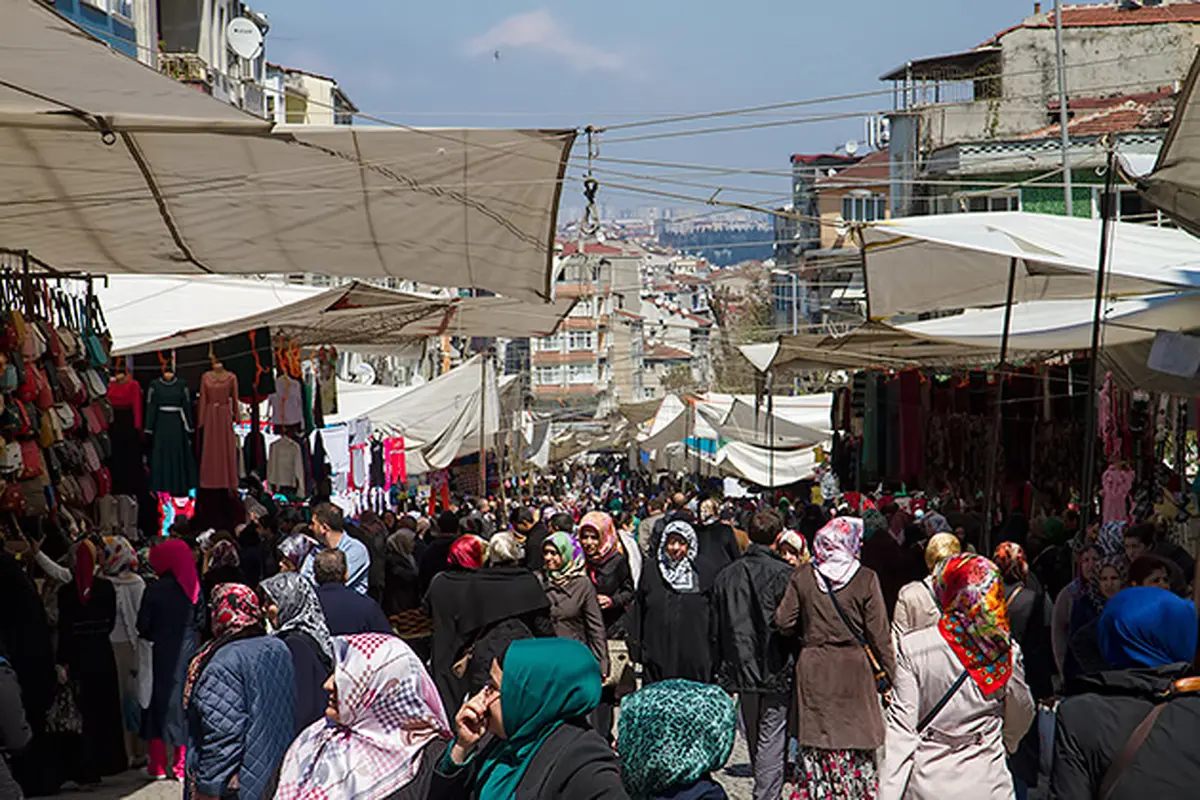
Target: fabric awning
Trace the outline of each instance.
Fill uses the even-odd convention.
[[[877,223],[863,229],[866,252],[864,269],[869,311],[874,320],[902,314],[1004,305],[1011,259],[1018,259],[1014,302],[1094,297],[1101,221],[1017,212],[993,212],[913,217]],[[1110,297],[1200,287],[1200,242],[1183,231],[1115,222],[1110,253],[1108,288]]]
[[[1143,196],[1193,234],[1200,235],[1200,147],[1196,146],[1200,138],[1200,52],[1192,63],[1188,77],[1179,96],[1170,128],[1153,171],[1147,176],[1136,175],[1136,170],[1129,170]]]
[[[439,285],[485,288],[524,301],[546,301],[553,295],[553,241],[561,182],[575,134],[570,131],[275,126],[199,93],[107,48],[36,0],[0,0],[4,21],[0,33],[0,162],[5,165],[0,190],[0,240],[6,247],[27,249],[54,267],[96,273],[213,273],[227,275],[312,273],[361,278],[399,277]]]
[[[749,345],[741,349],[760,372],[769,369],[816,370],[851,370],[873,368],[904,368],[922,366],[956,365],[986,361],[990,355],[974,346],[920,337],[909,331],[880,322],[869,322],[844,335],[838,336],[811,334],[783,336],[771,346]]]

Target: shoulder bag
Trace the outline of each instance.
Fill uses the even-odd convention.
[[[932,708],[920,719],[916,731],[919,736],[928,727],[945,706],[955,695],[965,682],[969,675],[968,671],[964,669],[959,675],[955,681]]]
[[[1171,699],[1182,694],[1194,694],[1200,691],[1200,677],[1191,677],[1176,680],[1164,697],[1157,698],[1154,706],[1132,733],[1122,748],[1113,759],[1100,784],[1096,797],[1100,800],[1109,800],[1119,782],[1132,765],[1134,759]]]
[[[876,683],[876,688],[885,706],[890,705],[891,699],[890,695],[892,687],[891,682],[881,662],[861,631],[852,623],[841,607],[831,583],[827,578],[814,568],[814,572],[819,576],[824,583],[834,607],[842,621],[865,652]]]

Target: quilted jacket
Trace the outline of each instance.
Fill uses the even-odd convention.
[[[240,800],[255,800],[269,796],[278,768],[294,735],[293,665],[288,647],[277,638],[262,636],[232,642],[219,649],[197,680],[188,713],[187,780],[184,793],[194,785],[196,791],[220,797],[236,797]],[[228,785],[235,774],[238,779],[236,791]]]

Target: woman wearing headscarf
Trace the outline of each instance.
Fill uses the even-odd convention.
[[[710,775],[724,766],[732,750],[737,726],[736,708],[729,694],[717,686],[681,680],[672,680],[651,685],[629,696],[622,704],[618,748],[624,785],[633,800],[656,800],[663,798],[698,800],[722,800],[728,796],[723,789]]]
[[[165,778],[169,768],[176,777],[183,778],[184,752],[187,736],[182,700],[187,668],[196,651],[203,607],[200,601],[200,585],[192,549],[181,539],[170,539],[151,548],[148,560],[158,578],[146,587],[139,610],[137,627],[139,636],[152,644],[152,682],[150,702],[143,716],[142,736],[148,741],[148,772],[151,778]]]
[[[936,626],[912,632],[899,639],[893,698],[887,714],[887,744],[880,785],[880,799],[952,797],[1010,800],[1014,797],[1013,779],[1005,765],[1005,756],[1014,751],[1034,718],[1034,702],[1025,683],[1020,647],[1012,640],[1000,572],[993,563],[977,555],[961,554],[940,563],[933,586],[943,613]]]
[[[931,537],[925,551],[925,563],[929,573],[924,579],[907,584],[900,590],[893,621],[893,635],[897,639],[907,633],[936,625],[941,616],[941,610],[936,601],[933,585],[936,568],[943,561],[961,552],[961,544],[958,538],[951,533],[939,533]]]
[[[628,560],[619,542],[616,527],[611,516],[603,512],[590,512],[581,519],[579,527],[579,540],[586,558],[588,574],[594,587],[604,625],[610,669],[605,672],[606,677],[601,700],[596,713],[597,730],[608,739],[612,739],[613,709],[620,698],[632,691],[636,684],[627,644],[626,614],[636,595]]]
[[[188,666],[183,702],[189,728],[185,796],[194,800],[234,796],[253,798],[265,797],[294,733],[293,664],[286,644],[266,635],[259,601],[252,589],[241,584],[221,584],[215,588],[211,600],[211,628],[215,637],[199,651]]]
[[[97,547],[89,540],[83,540],[75,546],[73,580],[59,588],[57,595],[59,610],[57,662],[75,683],[78,691],[77,703],[82,720],[82,751],[77,782],[90,784],[97,783],[101,778],[125,771],[129,765],[129,756],[126,752],[117,668],[110,637],[116,623],[116,594],[111,582],[97,579]]]
[[[680,678],[706,683],[712,680],[713,663],[710,601],[716,572],[709,561],[699,558],[697,536],[691,524],[681,518],[666,524],[652,563],[645,564],[630,622],[630,645],[634,659],[644,665],[644,683]]]
[[[332,639],[318,598],[311,582],[296,573],[281,573],[262,582],[265,615],[275,635],[286,644],[291,655],[294,673],[294,701],[296,731],[299,732],[324,716],[329,701],[324,686],[334,667]]]
[[[1020,645],[1024,661],[1026,683],[1035,702],[1047,700],[1055,694],[1053,678],[1056,673],[1051,642],[1051,603],[1030,571],[1023,547],[1011,540],[998,545],[993,559],[1002,577],[1012,640]],[[1035,726],[1023,738],[1017,751],[1009,758],[1009,765],[1017,784],[1018,798],[1026,798],[1028,790],[1038,785],[1040,744],[1038,731]]]
[[[244,577],[241,567],[241,559],[239,547],[231,538],[221,538],[214,542],[205,559],[205,568],[202,578],[202,583],[206,596],[211,596],[213,588],[218,585],[224,583],[243,583]],[[229,535],[222,533],[222,537]]]
[[[584,645],[569,639],[554,638],[513,641],[503,658],[492,663],[490,683],[462,706],[454,717],[455,739],[440,761],[429,795],[431,800],[537,798],[544,800],[574,800],[578,798],[625,798],[618,761],[610,745],[588,724],[587,717],[599,701],[602,677],[594,656]],[[484,733],[494,734],[489,744],[479,748]]]
[[[796,637],[803,643],[796,666],[802,782],[811,797],[848,797],[871,796],[877,787],[873,751],[884,742],[884,730],[875,671],[879,667],[890,677],[895,672],[892,644],[881,590],[876,574],[858,561],[864,527],[860,519],[836,517],[815,535],[812,548],[813,565],[794,570],[774,619],[783,636]]]
[[[436,687],[415,653],[399,639],[381,634],[369,633],[336,638],[333,642],[336,667],[326,684],[329,700],[322,719],[306,727],[288,749],[282,767],[276,800],[304,800],[320,797],[366,800],[426,800],[435,769],[451,738],[450,727]]]
[[[446,568],[434,575],[424,599],[424,608],[432,623],[431,650],[431,670],[445,708],[456,708],[469,693],[467,670],[471,658],[472,630],[466,623],[476,599],[472,591],[472,583],[482,564],[482,541],[471,535],[464,535],[454,539],[450,544],[446,558]]]
[[[293,532],[281,541],[277,546],[280,570],[284,572],[299,572],[309,554],[321,547],[316,539],[302,532]]]
[[[468,570],[477,570],[483,567],[485,543],[481,537],[473,534],[466,534],[457,538],[451,545],[448,557],[448,563],[452,566]]]
[[[1073,605],[1069,628],[1070,634],[1063,666],[1064,679],[1104,670],[1106,665],[1098,638],[1098,623],[1106,603],[1119,592],[1125,583],[1128,567],[1128,561],[1123,541],[1124,522],[1111,522],[1103,525],[1095,542],[1098,558],[1092,579],[1086,587],[1082,599]]]
[[[1095,576],[1099,559],[1099,550],[1092,544],[1084,544],[1074,554],[1077,576],[1059,592],[1053,607],[1051,636],[1056,666],[1061,676],[1064,668],[1071,632],[1070,625],[1076,604],[1087,601],[1092,580]]]
[[[778,534],[771,548],[794,568],[811,562],[811,556],[803,536],[794,530],[783,530]]]
[[[146,586],[142,577],[137,574],[138,556],[131,543],[123,535],[105,539],[105,552],[100,575],[114,587],[116,605],[116,622],[110,635],[117,670],[120,700],[125,731],[125,748],[132,762],[143,761],[146,747],[140,737],[142,709],[148,702],[152,677],[151,646],[139,638],[137,631],[137,618]]]
[[[609,662],[604,620],[597,597],[597,590],[588,576],[587,563],[581,544],[569,533],[557,532],[548,537],[543,546],[543,570],[541,575],[543,586],[550,604],[550,615],[557,636],[576,640],[584,644],[592,651],[601,667],[602,674],[608,676]]]
[[[382,604],[383,610],[387,615],[392,616],[411,611],[420,607],[420,599],[417,588],[417,563],[414,557],[416,539],[415,522],[407,516],[398,521],[398,529],[387,537],[385,552],[385,580]]]
[[[909,572],[904,550],[901,544],[891,536],[886,518],[878,510],[868,509],[862,517],[863,541],[860,558],[862,565],[873,571],[878,579],[882,593],[888,618],[892,618],[900,590],[908,580]]]
[[[1101,672],[1068,680],[1057,712],[1051,790],[1052,798],[1105,797],[1115,800],[1194,797],[1200,781],[1200,753],[1194,745],[1200,733],[1200,698],[1193,687],[1176,682],[1188,674],[1197,646],[1196,612],[1193,604],[1157,587],[1136,587],[1121,591],[1107,604],[1099,622],[1099,641],[1108,666]],[[1131,747],[1137,729],[1147,725],[1149,730],[1123,769],[1112,767],[1119,754]]]

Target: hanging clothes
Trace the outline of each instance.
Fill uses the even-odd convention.
[[[314,433],[311,462],[311,473],[314,486],[331,477],[329,460],[327,456],[324,444],[324,438],[321,431]]]
[[[280,491],[291,489],[298,495],[305,495],[306,488],[303,450],[298,442],[285,435],[272,443],[268,459],[267,480],[273,490]]]
[[[384,444],[381,439],[375,438],[370,443],[370,465],[369,469],[370,481],[370,486],[374,488],[386,488],[386,483],[384,449]]]
[[[319,393],[323,414],[336,415],[338,411],[338,398],[336,374],[336,352],[327,351],[323,348],[319,351],[317,360],[318,364],[317,376]]]
[[[357,419],[348,424],[350,460],[349,483],[351,488],[359,490],[366,488],[368,480],[366,458],[366,451],[372,431],[371,423],[364,419]]]
[[[108,429],[113,451],[108,463],[113,481],[112,493],[122,495],[139,495],[147,489],[147,480],[142,442],[143,418],[143,393],[140,385],[135,379],[129,378],[122,381],[114,380],[109,383],[107,395],[113,409],[113,420]]]
[[[201,377],[200,398],[197,423],[204,432],[200,465],[200,487],[208,489],[236,489],[238,485],[238,464],[236,435],[233,428],[237,415],[238,381],[233,371],[207,372]]]
[[[386,485],[390,487],[400,483],[407,483],[405,445],[403,437],[388,437],[384,442],[385,475]]]
[[[303,391],[300,382],[284,373],[280,373],[276,378],[276,390],[268,399],[271,410],[273,424],[278,427],[286,427],[300,425],[304,422],[303,405]]]
[[[1128,497],[1135,480],[1135,473],[1131,470],[1122,469],[1119,465],[1112,465],[1104,472],[1101,478],[1101,484],[1103,491],[1102,519],[1105,524],[1116,522],[1121,523],[1129,523]]]
[[[151,491],[164,493],[176,497],[186,496],[196,485],[196,465],[193,452],[191,435],[193,431],[190,393],[187,386],[176,376],[170,380],[159,378],[152,382],[147,394],[145,424],[146,433],[154,436],[150,459],[149,487]]]

